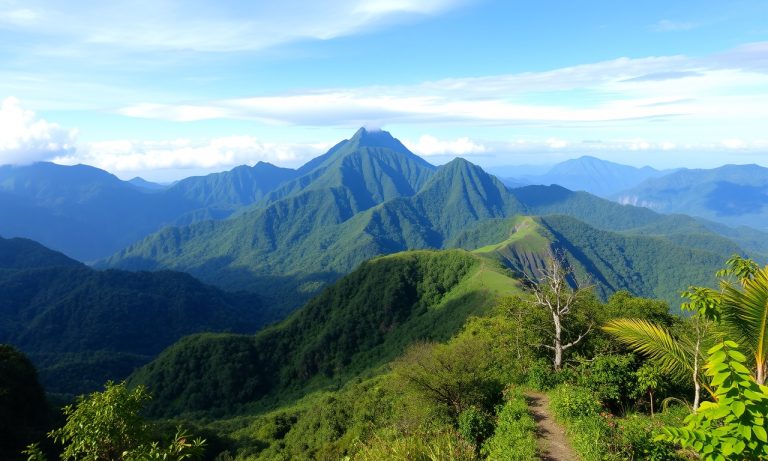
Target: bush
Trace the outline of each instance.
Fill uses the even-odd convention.
[[[651,461],[675,461],[684,459],[677,455],[674,444],[662,441],[657,441],[649,435],[660,428],[664,424],[660,421],[646,416],[632,415],[617,421],[618,425],[614,431],[616,450],[619,454],[623,455],[622,459],[639,459]]]
[[[607,449],[610,438],[610,428],[601,414],[602,406],[593,392],[586,388],[567,384],[563,384],[557,387],[551,394],[551,408],[557,419],[564,423],[570,440],[573,447],[583,461],[598,461],[618,459],[608,456]]]
[[[559,374],[554,371],[551,361],[544,359],[538,359],[533,363],[528,371],[527,378],[528,385],[534,389],[543,391],[550,390],[560,383]]]
[[[526,461],[538,459],[535,433],[537,424],[528,412],[528,406],[523,396],[519,392],[513,394],[501,409],[498,415],[497,425],[492,437],[487,440],[483,447],[482,452],[487,459],[497,461]]]
[[[626,355],[601,355],[594,358],[590,361],[583,362],[578,368],[578,384],[588,389],[605,405],[615,410],[617,409],[624,410],[625,404],[631,394],[632,380],[634,372],[634,355],[628,354]]]
[[[602,408],[594,393],[584,387],[561,385],[553,391],[551,397],[551,407],[556,416],[566,427],[567,433],[573,447],[583,461],[616,461],[631,460],[674,461],[679,459],[672,444],[654,441],[652,435],[654,428],[663,425],[662,421],[643,416],[632,416],[625,418],[616,418],[608,413],[601,412]]]
[[[468,441],[473,442],[478,450],[482,444],[493,432],[494,426],[491,420],[491,416],[487,413],[475,407],[471,407],[459,414],[458,421],[458,429],[460,434]]]
[[[598,416],[602,408],[599,401],[593,393],[588,389],[582,387],[564,384],[557,387],[551,394],[551,407],[556,417],[564,422],[590,416]]]
[[[570,421],[566,422],[567,432],[572,445],[574,449],[580,457],[582,461],[619,461],[624,458],[614,456],[609,447],[611,436],[611,430],[605,418],[598,414],[589,414],[577,418]]]

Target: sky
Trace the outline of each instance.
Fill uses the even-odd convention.
[[[127,180],[137,175],[153,181],[168,181],[263,161],[295,168],[361,128],[385,129],[435,165],[459,155],[490,170],[507,165],[549,165],[585,154],[636,166],[709,168],[728,163],[755,163],[768,166],[768,3],[764,0],[703,1],[473,0],[352,0],[208,1],[186,0],[88,1],[0,0],[0,164],[26,164],[37,161],[94,165]]]

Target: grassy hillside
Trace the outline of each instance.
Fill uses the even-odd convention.
[[[516,292],[519,286],[502,269],[490,261],[460,250],[409,252],[375,259],[362,264],[359,268],[330,287],[286,320],[253,336],[208,334],[186,337],[165,351],[155,360],[135,373],[130,382],[146,384],[156,397],[150,407],[154,413],[166,415],[202,411],[232,412],[242,408],[245,403],[258,407],[291,395],[298,395],[311,389],[339,382],[382,365],[400,354],[409,343],[421,340],[444,340],[455,334],[470,314],[478,314],[487,310],[498,294]]]
[[[714,285],[713,275],[724,259],[740,249],[726,240],[719,246],[714,245],[705,250],[696,248],[698,243],[693,235],[688,242],[679,242],[676,237],[663,237],[602,231],[570,217],[556,215],[541,217],[519,217],[502,220],[487,221],[458,237],[456,244],[480,254],[493,257],[520,275],[535,279],[545,265],[546,259],[551,252],[562,253],[579,277],[595,285],[596,291],[604,300],[619,290],[626,290],[638,296],[665,299],[675,311],[680,302],[680,292],[689,285]]]

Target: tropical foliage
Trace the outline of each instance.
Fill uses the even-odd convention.
[[[64,461],[90,460],[95,461],[148,461],[159,460],[176,461],[201,458],[206,441],[198,438],[193,440],[180,429],[166,446],[152,439],[151,428],[139,414],[143,404],[151,397],[142,386],[129,391],[124,382],[117,384],[108,381],[103,392],[95,392],[87,396],[80,396],[76,404],[64,406],[63,412],[66,418],[66,423],[63,427],[51,431],[48,436],[65,447],[60,457]],[[37,445],[30,445],[26,451],[30,461],[44,461],[45,457]]]
[[[706,461],[722,461],[730,459],[757,460],[768,458],[768,436],[766,432],[766,423],[768,419],[768,387],[758,384],[745,364],[748,358],[739,351],[739,344],[727,340],[709,349],[705,375],[711,378],[715,401],[703,402],[698,412],[689,415],[683,428],[665,427],[660,439],[678,443],[684,447],[691,447]]]

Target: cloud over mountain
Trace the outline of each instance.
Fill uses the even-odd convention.
[[[0,105],[0,164],[26,164],[42,160],[47,160],[60,155],[66,155],[73,152],[77,134],[77,130],[68,130],[38,117],[34,112],[23,108],[19,100],[13,97],[7,97]]]

